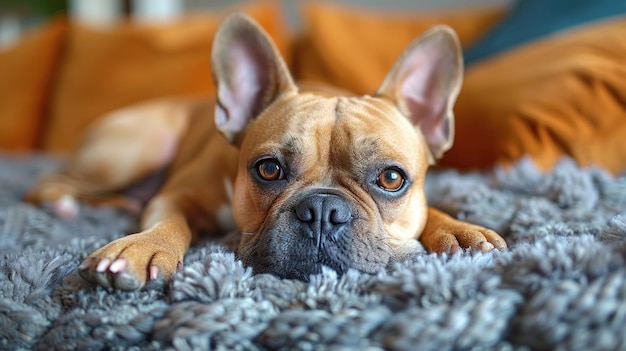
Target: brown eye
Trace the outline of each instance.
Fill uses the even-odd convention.
[[[378,186],[379,186],[385,190],[390,191],[397,191],[402,188],[405,180],[403,176],[400,171],[395,169],[391,168],[383,171],[379,176],[377,182]]]
[[[280,165],[277,160],[271,159],[267,159],[261,161],[257,163],[256,168],[257,173],[260,178],[267,181],[271,181],[275,180],[284,179],[284,174],[282,169]]]

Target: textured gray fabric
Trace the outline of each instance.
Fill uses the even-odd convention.
[[[136,218],[108,209],[81,208],[81,217],[72,222],[54,218],[48,208],[38,209],[19,202],[20,196],[41,171],[55,167],[58,163],[45,157],[15,158],[6,155],[0,156],[0,349],[20,349],[141,350],[177,349],[256,350],[262,349],[341,350],[516,350],[539,349],[572,350],[607,350],[626,349],[626,241],[626,178],[615,179],[597,169],[582,170],[566,159],[551,173],[543,176],[524,160],[510,170],[496,169],[489,174],[459,174],[453,171],[434,171],[427,179],[429,201],[458,217],[495,228],[505,236],[511,246],[509,250],[484,254],[466,252],[449,256],[421,255],[374,276],[351,271],[339,277],[329,269],[306,283],[253,274],[225,249],[212,243],[197,243],[185,258],[185,268],[169,283],[155,282],[139,292],[109,291],[86,283],[75,274],[78,264],[95,248],[136,228]]]

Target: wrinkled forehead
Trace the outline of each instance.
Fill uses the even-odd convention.
[[[279,101],[263,113],[255,124],[254,142],[258,153],[272,153],[273,150],[292,157],[304,157],[322,162],[326,159],[334,159],[333,163],[353,163],[366,162],[368,157],[388,158],[394,159],[410,168],[425,155],[421,155],[423,141],[421,136],[404,116],[387,100],[367,96],[361,97],[323,97],[312,94],[293,95],[286,104]]]

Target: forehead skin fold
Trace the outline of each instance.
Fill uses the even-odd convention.
[[[419,171],[418,166],[427,163],[427,155],[421,145],[424,141],[407,119],[398,112],[391,103],[385,100],[368,97],[343,97],[323,98],[312,94],[296,95],[297,103],[276,104],[268,109],[250,126],[255,130],[241,147],[253,147],[249,152],[242,152],[253,158],[265,155],[280,154],[291,159],[297,165],[298,160],[307,160],[312,163],[325,166],[357,168],[372,162],[371,157],[393,160],[407,168],[408,172]],[[263,118],[276,114],[281,115],[281,120],[277,121],[271,118]],[[384,133],[387,137],[381,138],[380,133]]]

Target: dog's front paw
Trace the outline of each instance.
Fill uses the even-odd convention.
[[[494,231],[480,226],[459,222],[458,224],[441,227],[436,229],[432,232],[424,235],[422,242],[427,249],[431,252],[444,253],[453,253],[461,249],[468,249],[485,252],[497,249],[506,249],[507,245],[504,239]]]
[[[143,232],[118,239],[93,252],[79,267],[79,273],[84,279],[105,287],[111,287],[122,290],[136,290],[144,286],[148,280],[154,280],[160,277],[167,279],[177,270],[182,267],[183,253],[178,253],[174,250],[156,233],[148,232]]]
[[[506,249],[507,245],[504,239],[494,231],[480,226],[460,221],[452,218],[445,214],[433,209],[429,209],[428,219],[427,224],[420,238],[422,243],[429,252],[446,253],[452,253],[462,249],[468,249],[485,252],[497,249]]]

